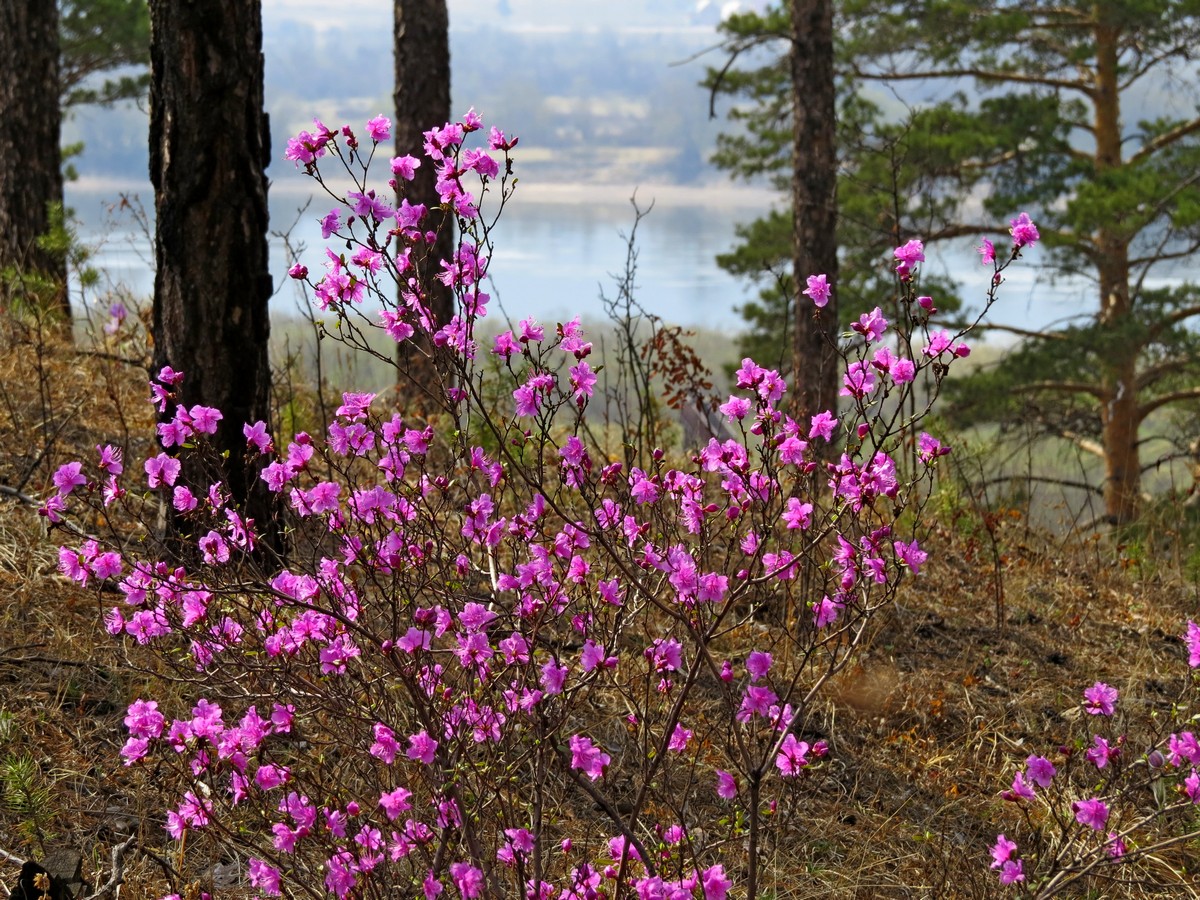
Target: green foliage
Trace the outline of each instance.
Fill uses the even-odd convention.
[[[1135,431],[1148,415],[1166,403],[1196,401],[1197,345],[1188,321],[1200,312],[1196,291],[1189,285],[1164,287],[1155,267],[1193,258],[1200,248],[1200,124],[1195,103],[1177,100],[1196,91],[1195,75],[1184,68],[1200,35],[1200,0],[1119,0],[1103,4],[1073,0],[1053,6],[1028,0],[926,0],[914,3],[844,0],[837,4],[841,101],[839,107],[841,301],[847,314],[887,301],[895,289],[882,281],[857,279],[892,248],[913,235],[927,241],[991,235],[1003,247],[1007,221],[1023,209],[1035,217],[1053,275],[1090,277],[1099,287],[1089,311],[1049,334],[1031,337],[998,369],[982,369],[959,389],[960,410],[970,421],[1035,419],[1043,433],[1099,434],[1101,408],[1132,385],[1139,403],[1113,433]],[[761,16],[737,16],[725,26],[728,50],[751,62],[743,72],[710,75],[709,86],[737,99],[730,118],[739,131],[723,140],[716,161],[740,177],[769,177],[782,188],[791,146],[785,57],[763,58],[761,48],[779,45],[779,6]],[[787,340],[787,271],[791,217],[785,207],[738,232],[740,246],[719,260],[731,272],[758,278],[762,296],[742,310],[752,327],[745,347],[763,353]],[[955,286],[928,282],[921,287],[945,311]],[[1122,444],[1103,448],[1124,472],[1139,466]],[[1125,508],[1107,512],[1125,520],[1135,488],[1124,485]],[[1150,107],[1131,128],[1136,104]]]
[[[63,314],[62,298],[65,287],[55,276],[23,267],[10,266],[0,268],[0,306],[10,315],[40,317],[45,316],[58,317]],[[72,211],[63,207],[61,203],[49,203],[48,208],[49,229],[37,239],[37,247],[51,258],[63,259],[82,290],[91,289],[99,283],[100,273],[88,263],[93,251],[79,240]]]
[[[839,307],[844,320],[876,307],[894,304],[898,286],[885,275],[893,248],[916,235],[927,235],[945,227],[962,186],[952,189],[935,183],[933,172],[956,170],[951,144],[957,132],[944,121],[923,122],[919,111],[909,120],[887,122],[879,105],[858,91],[853,79],[839,78],[839,182],[838,186],[840,267]],[[748,60],[746,68],[711,69],[704,84],[713,94],[733,98],[727,116],[736,129],[719,136],[713,162],[740,179],[766,178],[786,196],[791,170],[791,95],[786,50],[787,12],[774,6],[762,15],[749,13],[732,16],[720,26],[733,61]],[[718,264],[732,274],[748,278],[759,287],[759,297],[739,309],[751,328],[740,338],[739,353],[786,369],[790,362],[792,275],[792,213],[787,202],[752,222],[738,225],[734,250],[718,256]],[[943,278],[927,278],[923,291],[936,294],[941,311],[952,312],[961,306],[955,285]],[[944,112],[936,111],[927,118],[944,117]]]
[[[49,831],[53,816],[53,795],[50,782],[43,774],[37,760],[29,753],[7,755],[0,763],[0,800],[9,811],[17,817],[19,833],[27,840],[43,845],[52,836]]]
[[[137,100],[145,95],[149,85],[148,73],[150,30],[147,0],[60,0],[60,86],[61,103],[64,108],[86,104],[110,105],[123,100]],[[96,85],[92,77],[112,70],[124,70]]]

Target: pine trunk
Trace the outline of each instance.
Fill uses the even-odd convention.
[[[1103,374],[1102,443],[1105,455],[1104,501],[1106,518],[1114,524],[1125,524],[1136,519],[1140,495],[1139,417],[1136,374],[1138,345],[1122,341],[1112,341],[1113,351]],[[1096,143],[1095,169],[1097,177],[1122,165],[1118,45],[1119,31],[1098,19],[1095,29],[1097,59],[1093,97],[1095,114],[1094,127]],[[1129,282],[1129,238],[1118,229],[1120,224],[1101,222],[1096,235],[1099,260],[1099,322],[1117,334],[1126,330],[1133,313]]]
[[[269,418],[268,303],[272,290],[267,241],[268,212],[265,170],[270,154],[268,121],[263,109],[263,68],[260,0],[152,0],[150,170],[156,197],[156,271],[153,313],[155,368],[168,365],[185,373],[181,401],[187,407],[198,404],[219,408],[225,416],[214,439],[217,450],[227,454],[223,476],[231,497],[262,525],[276,508],[262,481],[242,463],[247,449],[242,425]]]
[[[440,270],[440,260],[450,258],[455,248],[453,216],[444,214],[436,187],[437,171],[428,159],[423,159],[423,133],[450,120],[450,61],[447,0],[394,0],[395,107],[396,111],[395,136],[397,156],[411,155],[423,161],[412,182],[400,182],[399,191],[413,204],[424,204],[429,211],[429,229],[437,233],[437,240],[423,252],[412,256],[420,274],[419,282],[425,291],[423,298],[436,328],[448,321],[453,314],[453,293],[434,277]],[[428,410],[430,404],[440,407],[439,370],[434,359],[434,348],[419,329],[414,338],[399,345],[398,358],[400,377],[397,387],[402,407]]]
[[[60,145],[60,110],[58,12],[53,0],[0,0],[0,271],[12,269],[18,275],[28,275],[51,282],[51,304],[69,319],[70,309],[66,291],[66,267],[63,253],[40,249],[36,242],[51,229],[50,206],[62,207],[63,197]],[[8,307],[8,277],[0,285],[0,310]]]
[[[797,415],[809,415],[837,407],[838,357],[836,351],[838,327],[837,299],[836,188],[837,164],[832,12],[832,0],[790,0],[791,46],[790,59],[793,106],[793,155],[792,202],[794,221],[793,268],[796,295],[792,363],[793,408]],[[802,295],[808,275],[825,274],[833,287],[828,305],[819,311]]]

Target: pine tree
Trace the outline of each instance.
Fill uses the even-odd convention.
[[[69,318],[66,290],[66,255],[46,241],[55,219],[62,216],[63,183],[59,142],[60,127],[58,18],[56,5],[48,0],[0,0],[0,310],[5,309],[14,298],[50,296],[53,307]]]
[[[265,170],[270,158],[270,136],[264,107],[261,8],[259,0],[153,0],[150,7],[153,25],[150,142],[150,170],[155,192],[156,229],[155,242],[156,273],[153,309],[155,369],[168,365],[185,374],[180,404],[188,408],[196,404],[219,408],[224,416],[213,443],[226,457],[225,483],[234,500],[262,524],[274,507],[263,483],[241,464],[247,447],[242,425],[269,419],[268,304],[272,292],[267,243],[268,208]]]
[[[397,116],[395,134],[397,156],[423,157],[423,133],[430,128],[439,127],[450,119],[450,60],[447,0],[394,0],[395,107]],[[444,214],[436,187],[437,171],[426,158],[412,181],[403,185],[408,202],[427,206],[429,227],[438,237],[415,262],[424,276],[421,280],[427,292],[424,300],[437,327],[449,321],[453,314],[453,296],[449,288],[432,276],[439,272],[439,260],[451,258],[454,250],[453,217]],[[432,345],[420,336],[400,344],[398,361],[401,378],[397,388],[404,406],[430,409],[441,400],[436,394],[439,378]]]
[[[842,101],[861,110],[869,142],[896,147],[896,205],[888,212],[896,242],[917,234],[928,241],[971,235],[1006,237],[1005,220],[1026,209],[1038,221],[1052,268],[1062,275],[1087,275],[1095,285],[1090,312],[1065,328],[1023,335],[1027,343],[992,378],[1011,412],[1033,397],[1049,431],[1103,457],[1105,513],[1116,524],[1135,518],[1141,492],[1140,427],[1155,410],[1200,398],[1195,384],[1197,347],[1189,322],[1200,313],[1196,288],[1155,280],[1164,265],[1190,259],[1200,250],[1200,117],[1165,103],[1149,117],[1130,114],[1149,99],[1195,91],[1195,74],[1187,63],[1200,32],[1200,4],[1193,0],[1116,0],[1107,3],[976,0],[928,0],[912,3],[845,0],[839,4],[840,64],[848,82],[883,85],[916,107],[905,122],[890,121],[859,99]],[[843,142],[843,170],[852,181],[863,169]],[[915,103],[934,83],[954,93],[938,102]],[[841,194],[844,220],[848,194],[845,175]],[[1175,84],[1172,92],[1152,90],[1154,84]],[[1047,401],[1065,397],[1068,406]]]

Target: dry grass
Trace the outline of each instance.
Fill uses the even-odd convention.
[[[986,853],[997,832],[1021,828],[1015,809],[998,798],[1015,764],[1065,743],[1082,687],[1100,679],[1116,685],[1134,718],[1147,717],[1179,694],[1186,674],[1179,634],[1186,619],[1197,615],[1197,591],[1164,567],[1128,566],[1108,541],[1056,538],[1027,528],[1019,517],[1002,516],[994,522],[999,573],[988,534],[968,511],[948,512],[930,540],[931,560],[920,578],[907,581],[895,606],[877,618],[866,652],[836,680],[814,728],[831,743],[830,765],[802,809],[787,845],[770,846],[764,897],[984,897],[999,893]],[[98,598],[56,575],[57,535],[34,510],[10,494],[0,500],[0,851],[37,858],[53,845],[75,846],[84,856],[85,876],[94,883],[108,879],[110,848],[136,832],[144,852],[128,856],[122,898],[136,900],[165,893],[164,866],[177,864],[162,829],[152,772],[120,766],[124,709],[147,685],[101,628]],[[125,444],[133,457],[148,435],[143,372],[102,357],[75,354],[68,345],[27,329],[8,333],[0,355],[0,483],[30,496],[42,493],[55,466],[107,440]],[[1200,886],[1193,875],[1171,874],[1192,865],[1187,846],[1142,865],[1139,883],[1097,882],[1094,897],[1187,896]],[[11,884],[18,867],[0,857],[0,883]],[[998,630],[995,591],[1001,582],[1006,603]]]

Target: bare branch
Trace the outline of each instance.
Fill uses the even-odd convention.
[[[26,861],[26,860],[0,848],[0,857],[2,857],[13,863],[23,865]]]
[[[89,896],[86,900],[98,900],[116,892],[124,880],[124,867],[126,851],[131,847],[136,840],[138,834],[134,833],[123,842],[112,847],[111,856],[111,873],[108,882]]]
[[[767,33],[742,41],[723,45],[719,48],[729,52],[729,57],[718,72],[710,88],[709,119],[717,119],[716,100],[725,79],[740,55],[765,43],[785,38],[788,36],[780,33]]]

